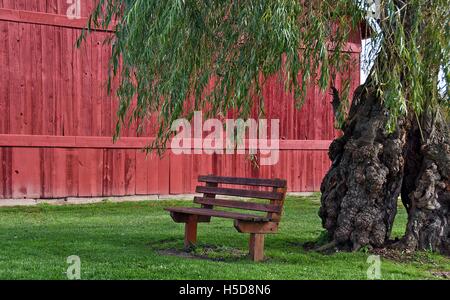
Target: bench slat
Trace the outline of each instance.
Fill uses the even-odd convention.
[[[166,211],[185,214],[196,215],[216,217],[226,218],[238,220],[257,222],[266,222],[271,220],[266,217],[262,216],[258,216],[249,214],[245,214],[232,212],[222,211],[212,209],[198,208],[176,207],[165,208]]]
[[[212,198],[202,197],[194,197],[194,203],[201,204],[217,206],[221,207],[234,208],[266,212],[275,212],[277,213],[281,212],[281,207],[276,205],[267,204],[251,202],[247,202],[236,200],[229,200]]]
[[[277,187],[282,188],[286,187],[287,183],[286,180],[278,179],[267,179],[247,178],[233,177],[211,176],[199,176],[198,179],[199,182],[221,183],[230,184],[256,186]]]
[[[279,200],[283,200],[283,194],[278,192],[248,190],[235,189],[227,188],[211,187],[201,186],[196,186],[196,193],[212,194],[217,195],[224,195],[241,197],[256,198],[262,199]]]

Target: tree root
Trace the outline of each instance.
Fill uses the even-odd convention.
[[[314,250],[318,252],[323,252],[336,246],[337,244],[338,243],[334,240],[330,242],[315,249]]]

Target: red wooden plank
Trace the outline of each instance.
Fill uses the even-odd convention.
[[[112,195],[117,196],[122,196],[126,194],[125,189],[125,150],[119,149],[114,149],[112,155],[113,159],[112,163],[113,167],[112,188]]]
[[[136,193],[136,151],[134,150],[125,150],[125,177],[124,186],[125,194],[128,195],[135,195]]]
[[[23,10],[26,8],[26,4],[25,2],[27,1],[23,0],[16,0],[15,3],[15,9],[18,10]]]
[[[67,197],[68,193],[68,174],[67,155],[68,151],[65,149],[56,149],[51,149],[53,152],[53,168],[52,173],[53,177],[51,178],[52,182],[52,194],[53,198]]]
[[[74,49],[74,39],[72,30],[65,30],[62,35],[61,44],[61,62],[60,66],[61,70],[61,93],[62,121],[62,135],[74,135],[76,134],[73,128],[73,125],[75,117],[74,111],[72,106],[73,100],[73,66],[72,68]]]
[[[5,72],[0,72],[0,115],[3,116],[0,120],[0,133],[9,133],[10,105],[9,96],[10,82],[10,78],[9,72],[3,71]],[[0,40],[4,42],[0,42],[0,66],[8,67],[9,63],[9,37],[8,22],[0,22]]]
[[[42,135],[26,135],[4,134],[0,134],[0,146],[33,147],[57,147],[80,148],[105,148],[128,149],[142,149],[152,141],[152,138],[123,137],[114,143],[111,137],[77,136],[64,136]],[[325,150],[327,151],[331,141],[327,140],[308,140],[304,141],[286,140],[284,141],[280,141],[280,150]],[[232,159],[226,162],[231,168],[237,166],[235,161],[234,163]],[[202,161],[206,157],[210,157],[212,161],[212,156],[206,154],[197,157]],[[241,156],[248,157],[247,154]],[[171,149],[170,144],[169,145],[168,149]]]
[[[46,1],[38,1],[38,12],[44,12],[44,14],[47,10],[47,5]]]
[[[37,9],[37,0],[30,0],[28,1],[24,0],[25,4],[25,8],[22,10],[32,11],[36,11]]]
[[[13,198],[39,198],[41,195],[41,181],[40,164],[41,158],[39,149],[25,148],[14,148],[12,155],[12,194]]]
[[[40,161],[33,162],[40,165],[40,175],[42,179],[40,189],[40,197],[47,198],[54,198],[54,185],[55,171],[56,171],[54,163],[54,149],[43,148],[39,149],[40,153]]]
[[[91,103],[92,107],[92,119],[91,123],[92,125],[91,134],[94,136],[101,136],[102,126],[102,92],[105,88],[105,79],[102,75],[102,68],[101,64],[102,52],[102,43],[105,36],[96,32],[92,34],[92,52],[91,69],[91,73],[92,91],[91,89],[92,99]]]
[[[306,151],[306,157],[307,161],[306,164],[307,170],[307,174],[309,173],[308,177],[307,175],[306,187],[306,191],[311,192],[315,190],[314,188],[316,173],[315,175],[315,170],[314,153],[311,151]]]
[[[47,7],[46,12],[49,13],[53,14],[57,14],[58,10],[57,0],[47,0]]]
[[[79,183],[78,188],[78,195],[84,197],[89,197],[98,196],[102,195],[102,178],[103,172],[102,168],[103,162],[103,154],[102,150],[94,149],[79,149],[78,152],[78,163],[79,167],[78,180]]]
[[[53,77],[54,79],[55,66],[54,61],[55,57],[55,29],[51,27],[42,27],[42,73],[43,99],[43,130],[44,134],[52,135],[56,134],[56,122],[55,99],[55,87]]]
[[[182,193],[186,194],[190,192],[191,190],[193,175],[193,167],[194,163],[193,162],[195,155],[196,154],[191,154],[193,155],[182,155],[182,162],[183,168],[181,172],[182,174]]]
[[[158,187],[159,193],[164,194],[169,194],[170,192],[170,180],[171,174],[170,172],[172,163],[170,160],[171,156],[166,152],[158,161]]]
[[[12,196],[11,186],[12,170],[12,158],[11,154],[12,154],[11,148],[0,148],[0,198],[11,198]]]
[[[8,23],[8,31],[9,73],[10,76],[9,81],[9,99],[10,103],[14,103],[14,105],[10,105],[10,116],[9,114],[10,122],[10,129],[9,133],[21,133],[22,128],[21,111],[20,113],[21,105],[21,90],[20,86],[21,84],[20,75],[21,77],[20,67],[19,44],[20,46],[19,28],[18,24],[14,23]]]
[[[67,9],[68,9],[70,4],[63,0],[56,0],[57,4],[57,10],[56,14],[62,15],[66,15],[67,13]],[[89,1],[91,0],[87,0]]]
[[[73,75],[72,79],[73,83],[72,98],[72,109],[74,113],[73,130],[73,135],[82,135],[83,129],[82,123],[83,121],[83,116],[81,110],[83,104],[82,101],[82,70],[81,63],[82,51],[85,51],[86,44],[83,44],[82,49],[78,48],[74,50],[72,64],[72,71]],[[75,41],[81,32],[74,30],[73,33],[73,43]]]
[[[2,7],[7,8],[15,8],[14,0],[4,0],[0,1],[1,4],[2,2]]]
[[[78,150],[76,149],[69,149],[67,150],[66,161],[67,183],[67,196],[78,196],[79,178],[79,171],[78,154]]]
[[[184,155],[176,155],[172,153],[170,153],[170,194],[181,194],[184,192],[183,187],[183,173],[184,169],[183,167]]]
[[[79,96],[79,110],[80,124],[78,132],[78,135],[88,136],[92,135],[93,126],[92,121],[93,120],[92,115],[92,69],[91,65],[92,57],[92,42],[93,36],[89,34],[86,38],[86,42],[79,48],[79,52],[81,56],[81,58],[79,67],[76,71],[81,73],[79,78],[82,81],[76,82],[80,85],[77,89],[77,96]]]
[[[43,65],[42,38],[42,30],[41,25],[33,25],[33,30],[32,39],[33,45],[32,58],[31,58],[34,63],[32,65],[33,79],[33,98],[31,110],[33,116],[31,121],[32,125],[32,134],[44,134],[44,113],[43,86],[42,82],[43,76],[42,63]]]
[[[63,86],[62,77],[62,60],[65,56],[61,53],[62,45],[62,37],[65,31],[61,28],[55,26],[54,35],[54,43],[55,47],[53,52],[54,54],[54,60],[53,62],[54,66],[53,77],[54,95],[55,99],[54,105],[55,109],[54,124],[55,135],[64,135],[63,118],[64,114],[64,110],[67,109],[63,102],[62,97],[62,90]]]
[[[11,198],[12,196],[12,148],[8,147],[9,148],[0,148],[0,152],[2,152],[2,156],[0,160],[1,166],[0,173],[1,181],[0,179],[0,184],[2,187],[2,193],[4,198]]]
[[[20,24],[19,28],[20,30],[20,55],[21,89],[20,114],[22,125],[21,123],[22,128],[21,133],[32,134],[32,119],[33,118],[31,109],[33,100],[32,89],[32,83],[31,72],[32,61],[30,61],[31,55],[32,44],[31,37],[31,25],[27,24]]]
[[[108,196],[113,195],[113,187],[112,189],[114,173],[113,172],[113,150],[109,149],[105,149],[103,152],[103,183],[102,185],[103,189],[103,193],[101,193],[105,196]]]
[[[311,171],[310,173],[307,164],[308,159],[306,151],[300,151],[300,157],[301,163],[299,164],[301,171],[301,176],[300,174],[301,182],[301,190],[299,191],[308,191],[308,187],[307,184],[308,179],[311,175]]]
[[[149,172],[150,160],[147,155],[144,151],[136,150],[136,195],[148,195],[152,193],[149,190]],[[158,189],[157,184],[154,184],[153,187],[157,192]],[[154,173],[156,168],[151,168],[150,172]],[[159,169],[156,171],[159,172]]]
[[[148,187],[149,183],[149,176],[148,172],[149,166],[149,159],[147,159],[147,157],[146,153],[142,151],[136,150],[136,162],[135,175],[136,194],[141,195],[146,195],[151,194],[149,191]],[[150,170],[154,173],[154,169]],[[156,187],[155,189],[157,189],[157,184]]]
[[[112,136],[113,132],[112,128],[113,128],[112,124],[111,117],[114,112],[112,110],[112,96],[108,92],[105,86],[102,90],[102,131],[101,136]],[[110,47],[102,47],[102,56],[101,60],[102,64],[101,63],[102,69],[102,80],[106,80],[108,75],[108,64],[109,58],[111,54],[111,50]]]
[[[169,194],[169,173],[170,171],[168,155],[166,155],[160,158],[154,153],[149,153],[147,156],[145,152],[139,151],[136,154],[136,194]]]

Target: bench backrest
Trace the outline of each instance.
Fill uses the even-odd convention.
[[[274,221],[279,221],[281,217],[287,186],[286,180],[278,179],[261,179],[233,177],[226,177],[209,175],[207,176],[199,176],[198,181],[206,183],[205,186],[196,186],[196,193],[203,193],[203,197],[195,197],[194,202],[200,204],[205,208],[212,208],[215,206],[248,210],[263,212],[267,212],[267,217]],[[220,199],[219,195],[249,198],[265,199],[270,201],[266,203],[249,202],[235,199],[231,200],[225,199]],[[219,184],[258,187],[264,187],[270,190],[262,190],[232,188],[219,186]]]

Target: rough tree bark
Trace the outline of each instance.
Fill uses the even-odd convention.
[[[329,156],[333,163],[321,185],[322,198],[319,214],[333,244],[345,250],[356,250],[364,246],[383,247],[387,245],[397,210],[397,201],[401,192],[403,203],[408,213],[408,222],[405,235],[400,241],[393,245],[398,248],[412,250],[420,250],[429,249],[450,255],[450,144],[448,124],[440,114],[423,114],[419,124],[415,115],[399,119],[397,131],[390,134],[385,130],[388,113],[374,92],[360,86],[355,93],[348,119],[343,129],[344,134],[330,145]]]
[[[321,185],[321,206],[319,214],[322,220],[322,225],[328,232],[330,239],[341,249],[356,250],[364,246],[382,247],[390,236],[393,223],[397,210],[397,200],[401,191],[404,165],[403,150],[406,139],[406,133],[404,119],[400,119],[397,131],[390,134],[386,131],[387,112],[378,98],[375,91],[371,91],[362,86],[356,90],[347,121],[343,128],[344,134],[333,142],[330,147],[329,154],[332,164]]]
[[[420,124],[413,117],[407,137],[407,146],[405,150],[406,163],[405,167],[404,182],[402,188],[402,200],[408,212],[408,221],[405,236],[396,246],[409,250],[431,250],[450,255],[450,141],[448,125],[443,117],[437,112],[428,112],[422,116]]]

